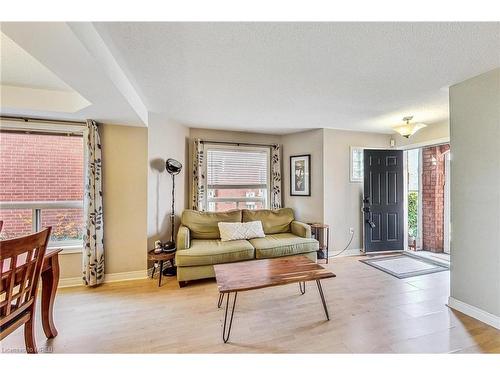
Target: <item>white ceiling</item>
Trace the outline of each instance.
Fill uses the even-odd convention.
[[[4,34],[0,32],[0,54],[1,58],[0,75],[0,92],[2,100],[2,107],[17,109],[26,109],[67,113],[74,113],[90,105],[90,103],[37,60]]]
[[[78,23],[73,30],[71,24],[59,22],[3,22],[0,26],[3,33],[41,65],[58,77],[64,85],[75,91],[92,104],[82,109],[71,112],[61,110],[62,96],[51,96],[44,90],[35,87],[49,84],[41,80],[48,75],[41,74],[40,76],[32,74],[23,78],[24,83],[17,77],[15,83],[31,84],[33,92],[29,99],[23,108],[11,103],[18,103],[21,96],[18,90],[11,90],[10,86],[2,87],[1,113],[5,115],[16,115],[71,120],[94,119],[101,122],[140,126],[147,124],[147,111],[134,104],[133,96],[119,85],[123,79],[119,74],[119,68],[107,66],[105,58],[106,48],[92,32],[93,28],[91,23]],[[3,65],[10,65],[11,56],[2,53],[1,60],[3,80]],[[19,71],[27,71],[30,65],[25,62],[29,59],[23,59],[21,63],[27,64]],[[66,98],[71,105],[71,98]],[[44,101],[46,105],[40,106]],[[50,85],[55,85],[53,80]]]
[[[0,32],[0,50],[2,58],[1,61],[1,81],[2,85],[21,87],[28,87],[38,89],[69,91],[73,90],[53,73],[37,60],[30,55],[4,34]]]
[[[155,23],[151,22],[119,23],[70,23],[65,29],[71,36],[52,33],[50,42],[41,38],[34,40],[44,26],[37,25],[37,33],[9,29],[7,34],[73,87],[92,102],[93,118],[117,122],[147,122],[148,113],[154,112],[167,122],[174,121],[188,126],[274,133],[281,133],[319,127],[384,132],[389,132],[406,115],[414,115],[414,120],[430,124],[448,119],[448,86],[500,66],[500,23]],[[49,58],[44,43],[54,52],[60,42],[60,56]],[[79,43],[84,50],[67,52],[68,42]],[[92,65],[77,64],[78,53],[86,53],[85,62]],[[24,24],[24,29],[33,28],[32,24]]]

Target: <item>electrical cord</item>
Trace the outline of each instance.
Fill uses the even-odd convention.
[[[354,234],[354,230],[351,234],[351,237],[348,243],[343,250],[342,250],[336,254],[333,255],[328,258],[331,258],[335,257],[341,254],[346,251],[352,242],[353,240]]]

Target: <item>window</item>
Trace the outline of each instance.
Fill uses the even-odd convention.
[[[419,220],[421,208],[421,197],[419,197],[420,185],[420,176],[421,172],[420,167],[420,157],[421,149],[413,149],[406,152],[407,171],[408,181],[407,179],[408,219],[408,235],[414,237],[417,241],[417,248],[419,247],[420,237],[419,233],[420,231],[420,225]]]
[[[364,147],[350,147],[350,182],[363,182],[363,155]]]
[[[38,231],[47,226],[53,226],[49,246],[54,247],[82,247],[84,221],[83,216],[83,197],[84,163],[83,138],[79,136],[71,136],[58,134],[9,132],[2,131],[0,135],[0,219],[4,222],[0,238],[5,239],[21,236]]]
[[[269,184],[270,152],[269,148],[253,148],[241,146],[237,147],[218,147],[214,145],[207,147],[207,204],[208,210],[217,212],[235,209],[255,209],[268,208],[269,196]]]

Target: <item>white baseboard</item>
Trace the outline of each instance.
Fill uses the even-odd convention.
[[[139,271],[123,272],[119,273],[105,274],[105,277],[104,282],[111,282],[126,281],[131,280],[146,279],[148,276],[148,271],[146,270],[141,270]]]
[[[84,285],[82,277],[73,277],[69,278],[62,278],[60,279],[58,284],[58,288],[72,287],[76,286],[80,286]]]
[[[449,297],[448,302],[448,306],[478,320],[495,328],[500,330],[500,317],[485,311],[476,307],[463,302],[452,297]]]
[[[339,254],[339,251],[330,251],[329,254],[329,258],[335,257],[354,256],[364,255],[364,252],[361,250],[363,249],[348,249],[343,252]]]
[[[105,283],[134,280],[142,279],[146,279],[148,276],[148,270],[142,270],[138,271],[124,272],[119,273],[105,274],[104,283]],[[81,277],[73,277],[71,278],[63,278],[59,280],[58,288],[62,288],[69,287],[80,286],[84,285]]]

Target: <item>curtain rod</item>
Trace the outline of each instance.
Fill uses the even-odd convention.
[[[210,141],[200,140],[201,143],[205,144],[225,144],[230,145],[245,146],[264,147],[273,147],[273,145],[271,144],[260,144],[252,143],[236,142],[232,142],[214,141]]]
[[[86,122],[84,121],[59,120],[52,119],[34,118],[29,117],[7,116],[1,115],[0,118],[2,120],[18,121],[23,122],[28,122],[49,123],[54,123],[72,125],[77,125],[82,126],[86,124]]]
[[[0,134],[8,133],[13,134],[23,134],[23,135],[27,134],[46,135],[52,136],[57,135],[63,135],[71,137],[82,137],[83,135],[82,133],[66,132],[60,132],[38,131],[15,130],[5,129],[0,129]]]

